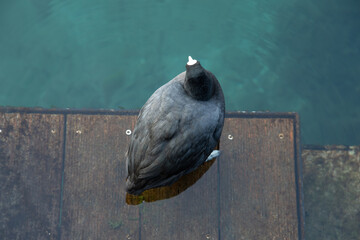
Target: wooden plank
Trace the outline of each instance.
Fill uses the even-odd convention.
[[[224,152],[219,160],[220,168],[220,219],[221,239],[299,239],[301,235],[301,228],[299,232],[299,216],[297,202],[295,167],[295,145],[294,118],[261,118],[261,115],[256,118],[227,118],[225,124],[221,140],[220,149]]]
[[[130,137],[124,133],[129,129],[133,129],[135,121],[135,116],[96,115],[69,114],[67,117],[66,159],[65,164],[64,197],[62,217],[62,239],[139,239],[139,216],[138,207],[129,206],[125,202],[125,162],[124,154],[129,142]]]
[[[218,232],[218,202],[218,186],[217,175],[218,169],[217,164],[214,164],[215,160],[213,160],[201,166],[198,170],[183,177],[171,186],[148,191],[144,192],[145,199],[150,195],[157,200],[164,199],[167,200],[154,202],[144,204],[141,209],[141,239],[149,240],[152,239],[219,239]]]
[[[125,167],[124,156],[130,137],[124,132],[134,127],[136,117],[133,112],[99,110],[95,111],[24,109],[0,109],[7,116],[21,112],[27,112],[26,116],[38,115],[53,116],[65,116],[62,123],[66,128],[65,148],[59,149],[59,153],[65,152],[64,163],[63,201],[59,235],[49,235],[62,239],[302,239],[303,223],[301,208],[302,202],[300,168],[298,158],[298,130],[296,114],[248,113],[227,114],[227,117],[220,147],[223,153],[219,159],[206,164],[193,173],[186,176],[170,187],[146,191],[141,198],[125,195]],[[22,155],[18,155],[14,158],[18,159],[32,151],[28,146],[35,146],[39,140],[31,137],[35,143],[26,142]],[[35,182],[31,181],[23,188],[32,189]],[[49,189],[55,183],[43,181]],[[50,210],[59,212],[58,204]],[[16,226],[16,231],[25,231],[21,226]],[[18,164],[14,167],[15,171],[23,166]],[[32,209],[25,204],[23,210]],[[16,143],[8,145],[16,149]],[[40,227],[36,226],[33,231],[39,231]],[[24,131],[18,133],[28,137]],[[43,148],[42,155],[49,150]],[[48,126],[42,121],[36,121],[43,125]],[[42,172],[34,175],[41,176]],[[42,199],[41,193],[37,198]],[[30,136],[36,136],[35,132]]]
[[[302,151],[302,155],[304,163],[304,193],[306,208],[306,219],[307,223],[306,234],[307,239],[329,240],[346,239],[360,239],[360,146],[305,146]]]
[[[61,173],[63,146],[63,132],[64,120],[62,115],[54,114],[37,114],[5,113],[0,111],[0,222],[0,239],[58,239],[57,226],[59,222],[59,208],[61,183]]]

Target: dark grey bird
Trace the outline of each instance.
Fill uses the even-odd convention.
[[[128,150],[126,154],[126,163],[128,175],[126,182],[126,192],[135,195],[140,195],[144,190],[172,184],[182,176],[194,170],[206,161],[218,156],[220,152],[214,149],[218,143],[223,128],[225,111],[225,105],[224,96],[220,84],[214,75],[202,67],[199,62],[190,57],[185,71],[155,91],[142,108],[139,113]]]

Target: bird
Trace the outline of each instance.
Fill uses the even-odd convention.
[[[202,67],[201,63],[189,56],[186,66],[186,70],[156,90],[141,108],[131,137],[129,146],[125,155],[127,176],[126,181],[126,191],[133,195],[139,195],[146,190],[163,186],[168,186],[177,181],[180,177],[193,171],[206,161],[210,160],[219,156],[221,151],[214,150],[218,143],[223,129],[225,112],[225,103],[223,91],[217,78],[209,71]]]

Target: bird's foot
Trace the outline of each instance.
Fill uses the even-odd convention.
[[[219,155],[220,157],[221,151],[219,150],[213,150],[212,152],[208,157],[205,162],[206,162],[218,157]]]

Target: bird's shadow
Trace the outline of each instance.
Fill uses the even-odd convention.
[[[181,177],[178,181],[169,186],[165,186],[151,189],[144,191],[140,196],[132,195],[126,192],[126,203],[129,205],[136,205],[140,204],[145,201],[148,202],[154,202],[160,200],[168,199],[174,197],[178,195],[184,191],[198,181],[209,169],[212,166],[216,159],[211,160],[204,163],[194,171]]]

